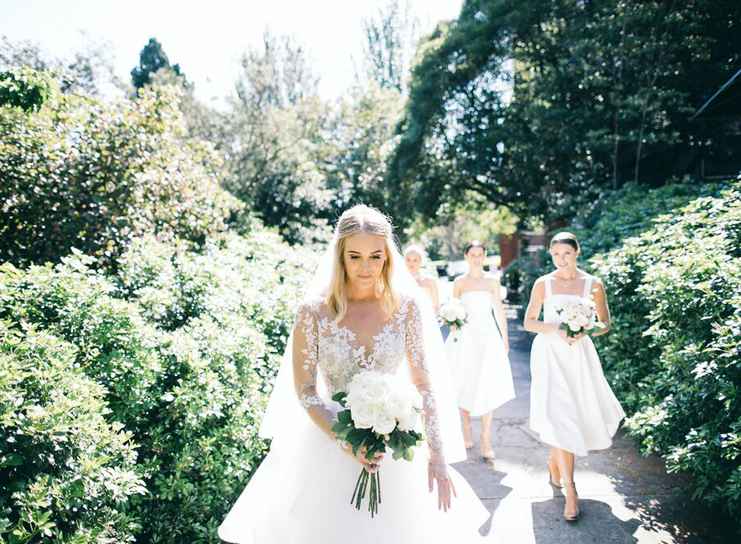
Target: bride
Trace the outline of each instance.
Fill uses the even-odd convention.
[[[446,539],[464,542],[482,542],[478,529],[488,519],[488,513],[467,483],[448,463],[465,460],[454,393],[447,390],[441,340],[429,301],[406,270],[394,243],[391,224],[378,210],[365,206],[354,206],[341,216],[330,248],[319,268],[307,299],[299,308],[293,332],[260,432],[272,440],[269,453],[219,528],[219,538],[231,543],[379,543],[431,542]],[[421,394],[426,440],[411,462],[382,455],[368,461],[360,452],[357,456],[337,441],[331,429],[339,406],[330,399],[335,392],[344,390],[354,375],[369,368],[413,383]],[[381,474],[382,502],[375,518],[349,503],[360,468]]]

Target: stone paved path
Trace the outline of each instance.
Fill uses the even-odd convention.
[[[529,348],[530,336],[510,321],[512,344],[511,358],[517,398],[496,411],[494,422],[494,447],[497,459],[492,468],[480,459],[478,441],[470,452],[468,461],[456,464],[456,468],[466,477],[491,513],[491,518],[482,530],[487,531],[491,527],[488,542],[505,544],[614,543],[668,544],[729,543],[734,541],[727,530],[715,528],[693,509],[683,490],[683,478],[666,475],[661,459],[654,457],[642,458],[631,440],[619,432],[612,448],[577,460],[575,479],[581,500],[582,517],[574,526],[562,520],[563,498],[554,497],[547,483],[547,449],[536,440],[527,427],[529,404]],[[474,419],[474,435],[478,438],[478,420]]]

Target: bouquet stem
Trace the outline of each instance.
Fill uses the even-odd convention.
[[[362,501],[368,493],[369,495],[369,503],[368,508],[372,518],[378,511],[378,506],[381,502],[380,477],[378,472],[371,474],[363,467],[356,484],[350,503],[355,505],[356,509],[360,510]]]

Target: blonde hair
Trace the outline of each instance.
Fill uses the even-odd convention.
[[[341,321],[346,314],[348,305],[347,290],[347,276],[344,264],[344,255],[347,238],[353,235],[362,233],[384,237],[386,260],[382,270],[379,288],[384,310],[390,316],[399,307],[399,298],[391,284],[391,280],[395,265],[394,258],[394,249],[393,228],[388,218],[377,209],[364,205],[357,205],[343,212],[336,226],[333,240],[334,248],[334,263],[330,285],[325,301],[330,310],[334,313],[336,322]]]

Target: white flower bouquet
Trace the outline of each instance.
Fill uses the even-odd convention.
[[[331,397],[345,409],[337,413],[337,420],[332,429],[338,438],[351,446],[354,454],[364,447],[366,459],[372,460],[376,454],[392,450],[394,459],[412,460],[415,447],[422,441],[423,435],[418,429],[419,417],[422,410],[421,398],[416,389],[410,384],[402,383],[390,375],[372,371],[365,371],[356,375],[348,385],[346,392],[339,392]],[[378,505],[381,501],[380,479],[378,471],[371,475],[364,466],[356,483],[351,502],[359,511],[363,499],[369,492],[369,509],[372,518],[378,511]]]
[[[452,299],[440,307],[439,316],[441,324],[447,325],[452,328],[461,329],[467,321],[467,313],[461,302],[457,299]]]
[[[604,323],[600,322],[597,314],[595,302],[591,299],[584,299],[580,302],[567,303],[556,309],[561,324],[569,337],[574,337],[578,335],[592,330],[596,328],[605,328]]]

